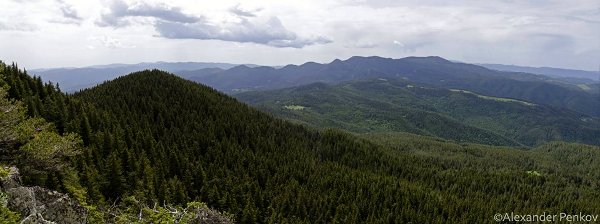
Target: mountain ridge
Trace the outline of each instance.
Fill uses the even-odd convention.
[[[146,69],[161,69],[166,71],[175,72],[213,68],[228,69],[239,65],[237,64],[210,62],[167,62],[159,61],[157,62],[146,62],[131,64],[118,64],[95,65],[83,67],[50,68],[34,69],[29,70],[30,74],[36,75],[41,77],[45,80],[60,84],[62,89],[68,92],[73,92],[85,88],[91,87],[100,83],[134,72]],[[256,67],[259,65],[248,64],[248,66]]]
[[[593,95],[593,91],[583,89],[579,86],[560,82],[552,82],[541,76],[532,74],[503,72],[488,69],[484,67],[470,64],[452,62],[439,57],[411,57],[399,59],[376,57],[360,57],[356,56],[343,61],[338,59],[328,64],[308,63],[298,66],[287,66],[277,69],[260,70],[256,68],[239,68],[234,71],[226,70],[208,74],[200,72],[195,76],[191,76],[191,80],[209,85],[221,91],[232,93],[254,90],[269,90],[297,86],[314,82],[337,83],[357,79],[372,78],[376,77],[403,78],[412,82],[432,85],[443,88],[463,89],[478,92],[491,96],[517,99],[566,108],[594,116],[600,116],[600,97]],[[596,86],[585,86],[590,89]]]
[[[476,65],[452,62],[437,56],[421,57],[409,57],[396,59],[373,56],[366,57],[360,56],[354,56],[344,60],[336,59],[329,63],[321,64],[310,61],[300,65],[289,65],[275,68],[266,66],[237,66],[231,65],[226,68],[203,68],[199,70],[180,70],[183,68],[171,68],[173,72],[185,78],[208,85],[221,91],[229,93],[235,93],[253,90],[269,90],[296,86],[316,82],[336,83],[358,79],[373,77],[387,77],[404,78],[416,83],[434,85],[439,87],[469,90],[496,97],[511,98],[566,108],[594,116],[600,116],[600,84],[587,84],[576,81],[553,78],[541,75],[523,73],[495,71]],[[93,85],[124,74],[130,70],[109,71],[101,69],[87,68],[80,70],[83,75],[74,76],[54,71],[59,77],[69,77],[59,82],[62,88],[68,91],[75,89],[89,87]],[[89,75],[103,73],[104,76]]]
[[[596,81],[600,81],[600,71],[593,71],[573,69],[562,68],[548,67],[540,67],[524,66],[516,65],[494,64],[476,64],[490,69],[502,71],[521,72],[534,74],[538,74],[547,75],[555,77],[574,78],[579,78],[588,79]]]

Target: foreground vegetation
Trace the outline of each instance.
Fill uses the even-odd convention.
[[[182,209],[184,205],[197,206],[193,201],[203,201],[209,207],[232,214],[237,222],[246,223],[460,223],[490,223],[494,214],[500,212],[539,213],[544,212],[594,212],[600,209],[597,199],[600,173],[599,147],[558,142],[552,142],[528,151],[505,147],[453,143],[441,139],[398,133],[356,136],[337,130],[316,131],[270,116],[211,89],[157,70],[138,72],[72,95],[64,95],[55,85],[47,85],[12,66],[7,66],[1,73],[2,82],[8,86],[8,97],[22,102],[29,118],[43,118],[55,128],[45,128],[61,138],[81,142],[74,155],[60,158],[67,163],[57,169],[25,169],[24,182],[69,193],[97,212],[97,222],[118,221],[107,212],[116,203],[125,218],[158,204],[168,213],[169,203]],[[4,161],[22,167],[28,164],[11,159]],[[29,152],[39,153],[34,146]],[[540,175],[530,175],[533,170]]]

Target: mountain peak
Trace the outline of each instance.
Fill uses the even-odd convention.
[[[354,56],[350,57],[347,61],[351,61],[360,60],[369,59],[373,60],[380,59],[389,59],[391,58],[386,58],[378,56]]]
[[[249,69],[250,67],[246,65],[240,65],[236,66],[230,69],[230,70],[234,71],[238,70],[242,70]]]
[[[311,66],[322,65],[322,64],[314,62],[310,61],[312,62],[307,62],[303,64],[299,65],[302,66]]]
[[[338,64],[343,62],[343,61],[339,59],[337,59],[333,60],[330,64]]]
[[[452,63],[452,62],[439,56],[427,56],[423,57],[407,57],[403,59],[405,59],[415,61],[431,62],[436,63]]]

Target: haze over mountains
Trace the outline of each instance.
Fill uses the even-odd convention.
[[[511,65],[495,64],[476,64],[488,68],[501,71],[521,72],[526,73],[547,75],[553,77],[572,78],[585,80],[600,81],[600,71],[589,71],[568,69],[545,67],[532,67]]]
[[[158,69],[171,72],[175,72],[193,70],[213,68],[226,69],[237,66],[236,64],[220,63],[194,62],[155,62],[154,63],[120,64],[97,65],[78,68],[59,68],[37,69],[29,70],[30,73],[39,76],[45,80],[60,84],[61,89],[69,92],[73,92],[81,89],[88,88],[103,82],[137,71],[148,69]],[[249,66],[256,67],[258,65],[247,65]]]
[[[84,67],[46,68],[28,70],[32,74],[40,76],[46,80],[58,83],[67,91],[75,91],[83,88],[92,86],[111,79],[137,71],[148,69],[158,69],[175,73],[183,77],[187,77],[197,79],[207,78],[208,74],[226,74],[225,70],[235,67],[240,66],[239,64],[204,62],[157,62],[147,63],[129,64],[118,64],[96,65]],[[529,74],[520,74],[510,73],[514,79],[553,80],[561,80],[551,78],[563,78],[563,81],[573,84],[585,83],[590,84],[600,80],[600,73],[592,71],[588,71],[558,68],[542,67],[532,67],[508,65],[496,64],[475,64],[493,70]],[[270,67],[281,73],[286,73],[288,69],[300,67],[310,70],[310,66],[328,65],[312,62],[308,62],[301,65],[293,65]],[[246,64],[235,70],[244,70],[243,66],[258,69],[252,72],[262,71],[273,72],[268,66],[263,66],[251,64]],[[224,83],[217,83],[224,86],[219,90],[229,91],[233,91],[233,88],[227,88]],[[341,62],[341,60],[334,60],[331,64]],[[390,58],[370,57],[373,58],[388,59]],[[271,85],[264,88],[273,88]],[[259,86],[254,86],[254,88],[262,88]],[[345,61],[351,62],[351,58]],[[299,73],[305,73],[309,71],[304,71]],[[364,57],[354,57],[355,59]],[[315,81],[325,81],[317,79]],[[245,84],[236,84],[241,86]]]
[[[218,90],[228,93],[236,93],[254,90],[270,90],[319,82],[330,83],[337,83],[356,79],[373,78],[402,78],[417,83],[421,83],[443,88],[463,89],[490,96],[519,99],[568,109],[593,116],[600,116],[599,84],[592,82],[584,83],[540,75],[518,72],[505,72],[492,70],[476,65],[454,62],[438,57],[412,57],[396,59],[377,57],[352,57],[344,61],[337,59],[327,64],[310,62],[300,65],[289,65],[278,68],[264,66],[203,63],[147,63],[135,65],[96,66],[88,68],[36,70],[30,72],[53,82],[58,82],[63,90],[70,92],[99,83],[141,68],[155,67],[176,73],[184,78],[208,85]]]

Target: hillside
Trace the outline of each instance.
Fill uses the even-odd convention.
[[[590,213],[600,209],[595,188],[599,183],[599,147],[555,142],[527,151],[512,148],[453,143],[417,136],[366,136],[369,140],[336,130],[316,131],[265,114],[212,89],[157,70],[137,72],[70,96],[57,92],[54,88],[11,67],[1,70],[3,79],[10,86],[9,97],[23,101],[32,116],[41,116],[54,123],[59,133],[77,132],[84,144],[83,153],[72,161],[78,182],[84,187],[74,193],[100,210],[117,205],[127,210],[139,211],[137,202],[151,206],[160,203],[184,204],[193,200],[206,202],[210,207],[233,214],[239,223],[335,223],[457,223],[495,223],[492,218],[495,213],[512,211],[523,213],[574,211]],[[73,182],[73,177],[59,172],[27,175],[24,182],[72,192],[64,183]]]
[[[277,69],[269,67],[255,67],[239,66],[226,70],[216,72],[203,70],[194,72],[187,72],[189,79],[206,84],[221,91],[236,93],[252,90],[270,90],[303,85],[318,82],[334,84],[346,81],[378,77],[385,78],[403,78],[415,83],[420,83],[443,88],[463,89],[491,96],[517,99],[569,109],[593,116],[600,116],[600,102],[598,97],[591,94],[594,90],[590,86],[586,86],[585,90],[578,86],[539,75],[495,71],[476,65],[451,62],[439,57],[410,57],[398,59],[375,57],[352,57],[344,61],[337,59],[327,64],[321,64],[310,62],[298,66],[290,65]]]
[[[289,89],[261,92],[249,92],[235,95],[241,100],[264,110],[301,123],[305,123],[318,128],[339,128],[358,133],[401,131],[450,139],[460,142],[472,142],[493,145],[521,145],[516,142],[489,131],[464,124],[458,120],[415,104],[397,103],[370,97],[343,87],[339,88],[320,83]]]
[[[494,145],[522,145],[533,146],[550,141],[558,140],[600,145],[597,136],[600,136],[600,123],[598,119],[574,112],[512,99],[486,96],[463,90],[440,88],[415,84],[402,79],[390,79],[377,78],[365,80],[345,82],[337,85],[315,84],[281,90],[248,92],[235,95],[241,100],[283,117],[299,121],[318,127],[340,128],[359,133],[401,131],[450,139],[461,142],[471,142]]]

